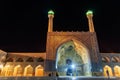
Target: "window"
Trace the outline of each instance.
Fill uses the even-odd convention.
[[[23,59],[21,58],[19,58],[15,61],[18,62],[23,62]]]
[[[31,57],[27,59],[26,62],[33,62],[34,61],[32,57]]]
[[[9,58],[5,61],[8,62],[13,62],[13,58]]]
[[[41,57],[37,59],[37,62],[44,62],[44,59]]]

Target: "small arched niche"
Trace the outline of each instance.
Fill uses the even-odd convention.
[[[42,66],[40,65],[38,65],[35,69],[35,76],[43,76],[44,70]]]
[[[13,76],[13,73],[14,69],[13,65],[6,65],[4,68],[4,74],[3,72],[4,76]]]
[[[33,67],[30,65],[29,65],[25,67],[24,72],[24,76],[33,76]]]
[[[33,58],[31,57],[30,57],[25,61],[28,62],[34,62]]]
[[[44,59],[41,57],[40,56],[37,60],[37,62],[44,62]]]
[[[14,67],[13,77],[14,76],[22,76],[23,72],[23,69],[21,65],[18,65]]]
[[[56,59],[56,66],[57,72],[59,76],[91,76],[91,63],[90,59],[89,52],[86,46],[80,42],[76,40],[71,40],[66,42],[65,42],[62,44],[57,48]]]
[[[115,67],[114,65],[114,74],[116,77],[120,77],[120,66],[116,65]]]
[[[21,58],[19,58],[15,61],[18,62],[23,62],[23,59]]]
[[[13,62],[14,61],[13,58],[9,57],[11,58],[7,58],[6,61],[7,62]]]
[[[103,76],[113,76],[113,73],[111,67],[107,65],[105,65],[103,69],[104,70],[103,74],[105,75]]]

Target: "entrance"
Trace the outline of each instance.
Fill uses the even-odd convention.
[[[88,49],[81,43],[80,42],[75,40],[71,40],[71,41],[66,42],[59,46],[57,50],[56,62],[56,66],[57,72],[59,76],[91,76],[91,63],[90,58],[88,53],[89,53]]]

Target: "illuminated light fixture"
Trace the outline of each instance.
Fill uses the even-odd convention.
[[[4,68],[3,67],[2,63],[1,65],[0,63],[0,69]]]
[[[49,10],[48,13],[49,14],[54,15],[54,14],[53,10]]]
[[[93,11],[92,10],[88,10],[86,13],[86,15],[94,14],[93,13]]]
[[[75,66],[75,65],[71,65],[71,66],[74,70]]]

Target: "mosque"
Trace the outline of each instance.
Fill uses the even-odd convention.
[[[53,75],[66,76],[86,76],[84,77],[93,76],[111,76],[120,77],[120,54],[118,53],[103,53],[99,52],[99,50],[97,38],[96,33],[94,29],[93,18],[93,12],[90,10],[86,12],[86,14],[88,21],[89,31],[85,32],[77,32],[79,31],[73,32],[66,32],[62,31],[54,32],[53,29],[53,23],[54,13],[51,9],[49,12],[48,10],[48,27],[46,47],[46,52],[38,53],[30,53],[10,52],[6,52],[2,50],[0,50],[0,76],[6,77],[11,76],[35,76],[40,77]]]

